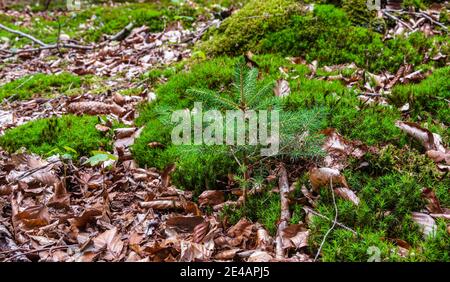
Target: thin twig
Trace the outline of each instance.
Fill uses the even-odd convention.
[[[406,23],[397,17],[391,14],[387,11],[386,10],[382,10],[382,13],[388,17],[400,23],[406,27],[410,30],[412,31],[413,30],[411,26],[410,26]]]
[[[23,37],[27,38],[43,47],[47,46],[49,45],[36,38],[30,35],[17,30],[12,29],[7,27],[2,24],[0,24],[0,28],[5,30],[11,33],[19,35]]]
[[[48,163],[45,165],[32,169],[28,171],[27,171],[18,177],[17,176],[17,180],[20,180],[35,173],[36,172],[46,168],[55,163],[60,162],[59,158],[58,160],[52,161]]]
[[[25,255],[39,252],[51,250],[66,249],[70,247],[71,246],[52,246],[50,247],[37,249],[33,250],[23,253],[17,254],[11,257],[7,258],[4,260],[2,261],[5,262],[21,256],[25,256]]]
[[[336,225],[338,215],[338,211],[335,199],[334,192],[332,184],[332,179],[330,176],[330,188],[332,195],[333,202],[335,210],[335,217],[332,225],[330,229],[326,232],[314,259],[314,261],[317,261],[317,259],[320,254],[322,248],[329,233],[333,230]]]

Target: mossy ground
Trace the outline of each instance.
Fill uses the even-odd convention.
[[[28,75],[0,86],[0,100],[6,99],[11,100],[21,100],[40,97],[48,97],[63,93],[67,95],[80,93],[82,87],[87,85],[92,77],[91,76],[81,77],[73,74],[67,73],[55,74],[57,75],[50,74],[36,73],[38,74]]]
[[[162,1],[153,1],[145,3],[119,3],[112,7],[104,4],[98,3],[90,6],[80,11],[67,11],[65,4],[61,5],[50,6],[50,13],[45,16],[41,15],[34,16],[30,25],[26,27],[18,26],[14,24],[24,19],[10,17],[6,15],[0,15],[1,23],[7,26],[24,32],[30,34],[46,43],[56,43],[59,28],[61,28],[61,32],[70,36],[70,38],[87,42],[97,41],[101,40],[103,36],[113,35],[121,30],[131,22],[137,27],[144,25],[148,26],[150,30],[155,32],[161,31],[172,22],[181,21],[187,28],[195,21],[198,16],[202,15],[207,7],[214,9],[215,4],[226,6],[234,4],[238,1],[197,1],[197,9],[183,3],[183,1],[175,1],[166,0]],[[0,38],[7,38],[14,47],[19,47],[31,43],[28,39],[20,38],[3,30],[0,30]],[[36,11],[43,10],[43,5],[38,6],[33,6],[32,10]],[[51,13],[58,10],[63,10],[62,14]]]
[[[4,135],[0,137],[0,147],[10,152],[14,152],[22,148],[24,148],[34,153],[42,155],[47,155],[60,152],[65,152],[67,147],[76,151],[79,156],[90,156],[92,150],[112,150],[112,138],[106,133],[102,133],[95,128],[95,125],[99,123],[99,117],[91,116],[80,116],[66,115],[59,118],[49,118],[33,121],[7,131]]]
[[[222,146],[207,151],[197,150],[187,151],[171,144],[169,127],[158,118],[178,109],[191,108],[198,97],[190,95],[187,90],[191,88],[210,89],[226,95],[230,91],[234,67],[239,55],[250,50],[258,54],[252,58],[260,67],[260,84],[284,78],[289,82],[291,93],[283,102],[283,108],[290,110],[318,109],[324,114],[320,121],[321,129],[333,127],[347,139],[358,140],[381,149],[380,154],[364,156],[362,160],[352,160],[344,172],[350,187],[362,201],[358,207],[337,197],[338,221],[355,230],[359,235],[337,227],[331,232],[322,249],[322,261],[367,261],[371,256],[367,249],[378,247],[382,261],[450,261],[450,237],[446,230],[448,223],[439,219],[436,237],[424,239],[419,227],[412,221],[410,214],[425,208],[425,203],[421,196],[421,188],[432,188],[443,207],[450,207],[450,179],[438,172],[434,163],[424,155],[420,144],[410,139],[395,126],[395,120],[408,120],[415,121],[442,136],[445,144],[449,143],[450,114],[448,104],[450,89],[448,80],[449,68],[443,60],[422,65],[426,51],[430,58],[439,52],[449,55],[448,36],[425,37],[422,33],[414,33],[407,37],[399,36],[389,40],[382,40],[384,30],[393,25],[390,21],[376,22],[371,15],[360,9],[361,0],[309,1],[322,4],[309,13],[292,0],[251,1],[245,7],[224,21],[218,30],[212,30],[199,43],[192,59],[163,68],[152,69],[142,76],[157,94],[157,100],[140,106],[137,126],[147,126],[132,147],[134,157],[142,166],[164,168],[173,163],[178,164],[171,181],[178,187],[195,191],[195,195],[206,189],[217,189],[225,187],[229,174],[239,174],[238,166]],[[36,153],[45,155],[56,148],[63,150],[65,146],[75,149],[81,155],[89,155],[91,150],[111,150],[111,137],[94,129],[99,118],[67,116],[59,119],[46,119],[32,122],[8,131],[0,139],[0,146],[12,152],[24,147]],[[339,81],[329,81],[308,78],[311,72],[307,65],[292,64],[285,56],[302,56],[309,61],[318,60],[320,66],[353,62],[371,72],[396,71],[404,63],[411,63],[417,68],[431,69],[434,73],[422,82],[395,86],[389,99],[390,106],[362,103],[357,96],[358,92]],[[178,19],[189,25],[202,10],[175,9],[163,0],[160,4],[125,4],[125,8],[111,8],[101,7],[76,14],[62,26],[63,31],[72,37],[98,41],[103,34],[113,34],[134,19],[156,31],[163,29],[163,23]],[[249,197],[244,207],[223,209],[222,215],[231,225],[243,217],[262,223],[271,234],[275,235],[280,212],[279,195],[271,192],[273,183],[265,187],[265,192]],[[2,99],[15,94],[21,99],[56,93],[67,93],[70,88],[82,87],[85,81],[76,76],[63,74],[59,76],[38,75],[32,78],[26,77],[0,87],[0,95]],[[324,235],[331,226],[330,221],[316,217],[309,224],[311,231],[308,252],[314,256]],[[38,19],[28,31],[47,42],[53,42],[57,23]],[[322,188],[316,210],[329,218],[335,217],[330,190]],[[292,223],[307,222],[301,203],[291,204]],[[403,240],[411,246],[409,257],[398,256],[396,240]],[[94,16],[97,29],[84,31],[78,26]],[[297,183],[297,191],[301,185],[310,186],[306,173],[300,173]],[[406,115],[397,109],[406,103],[410,103],[410,110]],[[420,1],[405,1],[406,5],[419,6],[427,4]],[[238,1],[218,1],[223,5],[238,5]],[[130,94],[140,90],[128,89],[121,94]],[[353,70],[343,70],[342,75],[349,76]],[[164,146],[149,146],[149,142],[158,142]],[[17,47],[26,41],[20,40],[15,43]],[[227,195],[227,199],[236,199],[234,195]],[[281,66],[289,77],[280,72]],[[265,171],[256,176],[266,177]],[[318,74],[326,74],[319,67]],[[167,5],[158,10],[156,5]]]
[[[440,45],[447,53],[449,49],[449,39],[445,36],[436,36],[432,38],[426,38],[422,33],[415,33],[408,37],[399,36],[390,40],[383,40],[383,26],[391,23],[381,23],[375,19],[364,25],[354,25],[355,21],[361,23],[360,18],[371,19],[371,17],[361,15],[360,1],[345,1],[343,8],[337,8],[332,5],[316,5],[312,12],[303,10],[298,2],[289,0],[277,1],[264,1],[264,5],[257,0],[253,0],[241,10],[223,22],[219,28],[208,33],[209,39],[199,44],[199,49],[210,55],[233,55],[240,54],[249,50],[253,52],[262,53],[270,52],[293,56],[303,56],[309,61],[318,60],[320,65],[327,65],[353,62],[370,71],[379,72],[385,70],[395,72],[404,61],[418,66],[424,59],[425,51],[429,49],[436,53]],[[356,7],[353,2],[359,3]]]

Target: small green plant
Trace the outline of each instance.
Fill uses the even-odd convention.
[[[117,161],[118,159],[118,157],[108,152],[102,151],[93,151],[91,152],[92,156],[86,160],[83,164],[88,164],[91,166],[96,166],[100,164],[102,164],[108,161]]]

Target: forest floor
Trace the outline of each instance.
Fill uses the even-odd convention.
[[[64,7],[51,6],[47,12],[37,6],[0,9],[0,261],[287,261],[298,262],[329,261],[450,261],[450,68],[449,5],[423,1],[404,1],[403,5],[371,11],[362,0],[326,1],[304,4],[292,0],[162,1],[147,3],[94,4],[71,12]],[[258,100],[249,106],[281,109],[281,133],[284,126],[294,143],[281,148],[279,155],[261,158],[255,146],[176,145],[171,142],[170,112],[182,109],[194,109],[194,102],[203,102],[203,107],[225,111],[227,104],[244,103],[238,96]]]

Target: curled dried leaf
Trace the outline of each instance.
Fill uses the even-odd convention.
[[[319,191],[320,187],[329,185],[330,184],[330,180],[332,181],[333,185],[341,185],[347,188],[348,188],[348,185],[345,178],[339,171],[339,170],[334,169],[325,167],[321,168],[314,168],[310,169],[309,174],[310,181],[312,186],[313,190],[317,192]]]
[[[206,190],[202,192],[203,193],[199,196],[198,200],[200,207],[207,206],[214,206],[223,203],[225,200],[224,193],[223,191],[215,190]]]
[[[360,201],[360,200],[356,194],[351,190],[347,188],[343,187],[339,187],[341,188],[335,188],[334,191],[336,195],[350,201],[357,206],[359,205]]]

